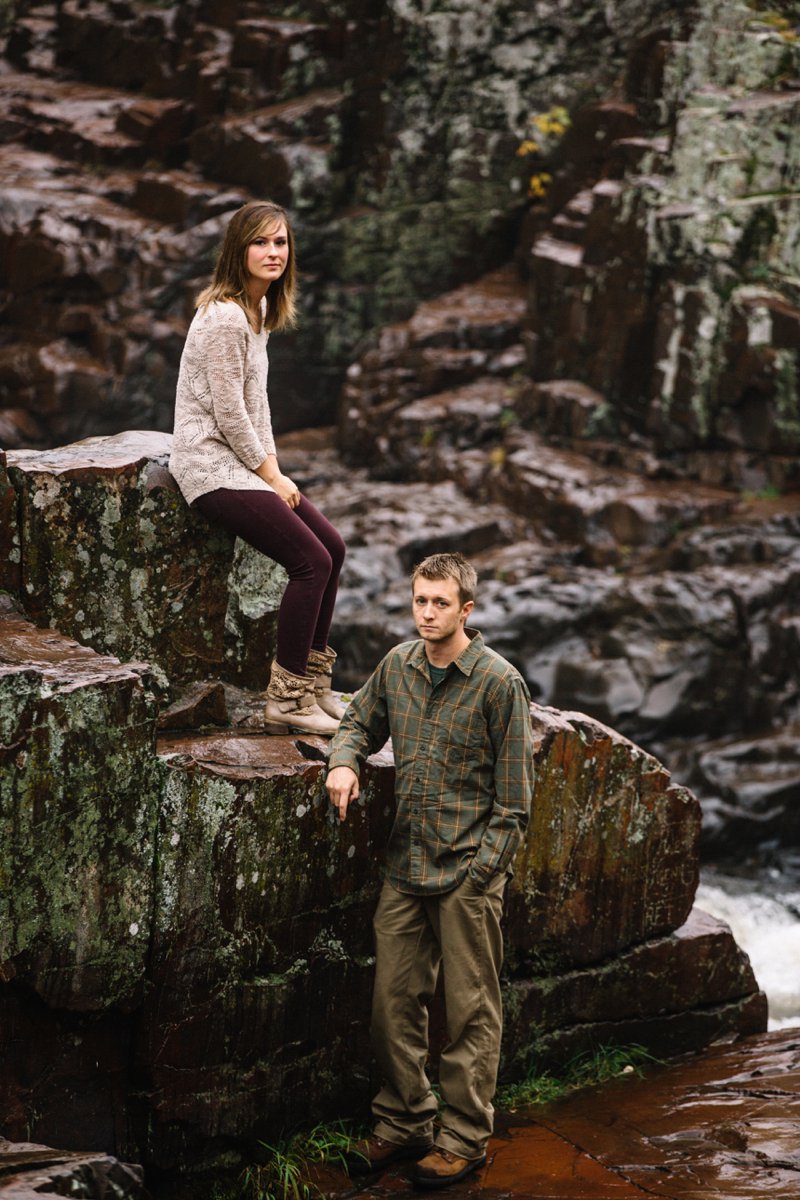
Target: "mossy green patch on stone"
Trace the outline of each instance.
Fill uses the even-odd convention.
[[[13,769],[0,776],[0,821],[3,827],[0,878],[14,885],[3,889],[3,931],[0,954],[5,962],[24,960],[26,980],[42,996],[70,1008],[100,1008],[109,1004],[130,1005],[140,995],[152,915],[155,816],[158,796],[154,752],[155,710],[140,678],[86,681],[79,686],[46,682],[36,670],[0,676],[0,723],[18,745]]]

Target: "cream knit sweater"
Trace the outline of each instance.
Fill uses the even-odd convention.
[[[274,490],[253,472],[269,454],[275,453],[267,391],[267,332],[254,333],[242,308],[236,302],[213,302],[195,313],[182,354],[177,388],[173,442],[169,468],[187,502],[218,488]]]

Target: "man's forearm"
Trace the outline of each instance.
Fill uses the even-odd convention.
[[[329,769],[340,766],[346,766],[359,774],[366,758],[385,743],[389,735],[385,699],[382,693],[379,667],[347,706],[339,727],[331,742],[328,759]]]

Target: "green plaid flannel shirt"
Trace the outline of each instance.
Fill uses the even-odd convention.
[[[485,645],[479,632],[467,631],[471,642],[451,665],[445,679],[433,688],[422,639],[399,645],[388,653],[348,706],[330,749],[329,768],[348,765],[358,774],[365,759],[391,739],[396,768],[396,813],[387,848],[387,879],[400,891],[415,894],[441,894],[457,886],[469,871],[480,887],[501,871],[509,870],[530,816],[534,780],[530,701],[524,680],[508,662]]]

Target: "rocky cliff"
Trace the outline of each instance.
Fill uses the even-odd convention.
[[[169,429],[176,367],[194,293],[206,278],[225,215],[250,193],[267,191],[291,206],[298,226],[305,312],[296,336],[274,339],[271,393],[280,428],[337,420],[336,444],[313,432],[283,443],[288,465],[345,530],[351,549],[338,621],[344,685],[355,686],[403,625],[404,575],[416,554],[454,543],[479,559],[486,634],[522,669],[540,702],[587,711],[653,750],[703,798],[708,853],[798,855],[800,640],[798,633],[798,352],[800,348],[797,28],[792,4],[710,0],[695,3],[582,6],[453,0],[267,4],[18,1],[6,7],[5,118],[0,129],[0,441],[7,446],[43,446],[138,426]],[[158,582],[165,604],[146,620],[173,622],[193,602],[199,619],[150,660],[158,670],[188,681],[193,655],[234,683],[262,675],[272,627],[248,559],[221,625],[173,561]],[[116,595],[115,570],[59,619],[70,633],[127,657],[149,640],[136,594],[160,572],[148,556],[158,521],[129,550],[137,563],[115,645],[97,612]],[[53,577],[28,563],[31,609],[46,619],[61,592]],[[157,497],[166,484],[156,477],[140,485]],[[93,484],[91,503],[117,503]]]
[[[319,487],[318,499],[345,529],[364,568],[340,608],[339,636],[351,653],[350,681],[396,634],[377,613],[401,611],[410,556],[450,538],[475,556],[482,573],[485,632],[522,670],[540,701],[589,711],[654,750],[704,798],[706,851],[747,857],[757,845],[796,862],[798,845],[800,644],[798,640],[798,354],[800,347],[798,184],[800,56],[791,14],[726,2],[703,4],[687,15],[679,38],[663,28],[637,40],[617,88],[568,115],[553,109],[538,115],[520,149],[530,174],[531,205],[524,218],[513,264],[419,306],[412,317],[373,334],[349,370],[339,412],[338,445],[373,507],[369,520],[351,511],[343,476]],[[306,453],[299,445],[291,466],[315,481]],[[384,552],[392,509],[395,555]],[[356,474],[366,464],[372,490]]]
[[[164,1171],[235,1164],[254,1139],[317,1115],[362,1111],[372,1086],[367,1031],[371,970],[370,916],[392,812],[393,765],[389,748],[371,760],[363,797],[345,826],[334,821],[322,788],[325,741],[263,736],[256,725],[259,679],[246,652],[270,615],[243,602],[247,572],[233,550],[177,500],[164,469],[168,438],[143,433],[94,439],[53,452],[10,451],[2,476],[9,569],[0,621],[0,1097],[6,1137],[74,1148],[93,1146]],[[698,803],[654,758],[594,719],[534,705],[538,797],[528,838],[519,855],[507,903],[504,1074],[513,1079],[535,1064],[556,1066],[597,1043],[636,1041],[666,1055],[765,1026],[766,1002],[728,928],[691,909],[697,877]]]
[[[253,192],[289,205],[298,226],[304,301],[303,320],[297,336],[275,346],[273,373],[282,428],[332,420],[343,374],[363,333],[382,322],[407,317],[419,299],[477,275],[512,254],[520,218],[528,204],[517,149],[531,115],[597,95],[620,73],[633,44],[656,28],[669,37],[687,22],[691,6],[626,2],[571,11],[553,0],[530,4],[505,0],[366,3],[362,0],[269,2],[196,0],[178,5],[142,0],[65,0],[62,4],[17,0],[9,6],[0,90],[5,116],[0,132],[0,260],[4,281],[0,298],[0,440],[7,446],[42,446],[126,428],[170,428],[177,362],[194,295],[207,278],[225,215]]]

